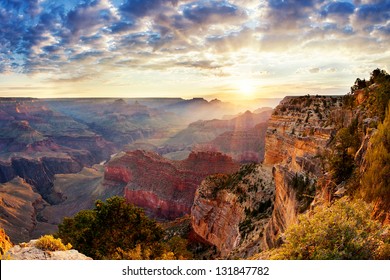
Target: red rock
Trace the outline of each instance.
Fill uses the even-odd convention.
[[[137,150],[129,152],[122,156],[112,160],[106,165],[105,172],[105,178],[106,184],[126,184],[124,195],[128,201],[138,206],[145,208],[146,212],[151,216],[162,219],[174,219],[190,212],[194,197],[196,188],[206,176],[217,173],[231,173],[237,171],[239,167],[231,158],[220,153],[208,152],[191,153],[188,158],[182,161],[174,161],[166,159],[155,153]]]

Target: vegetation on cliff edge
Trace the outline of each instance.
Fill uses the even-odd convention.
[[[372,210],[370,205],[360,200],[354,201],[349,201],[345,198],[336,201],[331,207],[318,207],[313,211],[299,216],[299,222],[289,227],[285,233],[285,242],[280,248],[272,250],[270,257],[272,259],[296,259],[307,260],[311,259],[322,260],[353,259],[390,259],[390,239],[388,233],[388,228],[382,227],[380,223],[370,218],[370,214]]]
[[[186,259],[191,258],[191,253],[186,250],[187,241],[179,237],[173,237],[167,242],[163,242],[163,230],[155,221],[147,217],[142,209],[127,203],[124,198],[118,197],[111,197],[106,202],[96,201],[94,210],[85,210],[81,211],[72,218],[65,218],[59,226],[58,236],[65,242],[71,243],[76,250],[94,259]]]
[[[390,206],[390,105],[389,103],[386,116],[382,124],[379,124],[377,132],[370,138],[371,146],[367,151],[366,160],[367,168],[363,174],[362,179],[361,193],[364,198],[369,201],[373,201],[380,199],[384,201],[387,206]]]
[[[61,239],[59,238],[55,238],[51,235],[44,235],[38,239],[35,245],[37,248],[46,251],[63,251],[70,250],[72,247],[73,246],[69,243],[66,245],[63,244]]]

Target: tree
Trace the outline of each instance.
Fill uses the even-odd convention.
[[[390,256],[389,252],[390,242],[383,234],[387,230],[378,222],[370,218],[371,206],[360,200],[350,202],[345,198],[335,202],[331,207],[318,207],[314,211],[299,216],[299,220],[298,224],[293,225],[288,228],[285,233],[285,243],[279,248],[271,251],[270,259],[315,259],[319,260],[324,259],[388,259]]]
[[[385,70],[382,70],[378,68],[374,70],[373,70],[372,74],[371,72],[370,81],[373,83],[381,83],[385,81],[383,80],[388,80],[390,77]]]
[[[134,256],[140,249],[142,256],[150,258],[156,258],[163,253],[163,249],[160,243],[163,233],[161,227],[154,221],[145,216],[143,210],[132,205],[126,203],[125,199],[120,197],[108,198],[105,203],[99,200],[95,204],[95,209],[81,211],[72,218],[65,218],[59,226],[58,236],[66,243],[71,243],[73,247],[86,255],[96,259],[109,259],[118,258],[121,254],[117,253],[132,251]]]
[[[367,84],[364,78],[362,81],[360,78],[357,78],[355,82],[355,88],[357,89],[361,89],[366,88]]]
[[[364,198],[368,201],[384,200],[390,206],[390,103],[389,103],[385,119],[384,119],[383,123],[379,124],[377,132],[372,137],[370,141],[371,143],[371,148],[367,152],[366,158],[367,168],[362,177],[362,186],[361,191]]]
[[[348,179],[351,175],[354,169],[354,155],[360,145],[358,133],[358,120],[354,119],[349,127],[339,129],[335,137],[333,152],[330,159],[331,170],[333,174],[334,181],[338,184]]]

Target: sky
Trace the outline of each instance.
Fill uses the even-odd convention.
[[[217,98],[224,100],[264,98],[279,98],[289,95],[324,94],[346,94],[357,78],[368,78],[373,69],[379,68],[390,72],[390,0],[361,0],[341,1],[319,0],[213,0],[209,1],[175,0],[0,0],[0,97],[40,97],[44,98],[83,97],[194,97]]]

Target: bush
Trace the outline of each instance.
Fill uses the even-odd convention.
[[[375,201],[379,199],[383,200],[388,205],[390,205],[390,128],[390,102],[389,104],[385,120],[378,126],[378,130],[372,137],[370,141],[371,145],[371,149],[368,149],[367,154],[365,158],[367,163],[367,168],[362,177],[362,185],[361,192],[366,201]]]
[[[310,213],[300,215],[298,224],[293,225],[288,228],[285,233],[285,242],[280,248],[276,249],[271,252],[271,259],[315,259],[319,260],[328,259],[385,259],[390,257],[389,250],[390,244],[388,238],[383,237],[387,229],[382,227],[380,223],[371,219],[370,215],[371,211],[371,206],[361,201],[355,201],[351,202],[344,198],[336,202],[330,207],[319,208]]]
[[[330,166],[333,176],[334,181],[338,184],[348,179],[352,174],[354,170],[355,166],[354,160],[354,156],[356,152],[360,146],[360,138],[358,126],[359,123],[356,117],[349,126],[338,130],[333,142],[333,152],[329,160]]]
[[[162,228],[153,220],[146,217],[143,210],[130,204],[126,203],[125,199],[121,197],[113,197],[104,202],[98,200],[95,204],[95,210],[84,210],[76,214],[74,218],[65,218],[59,226],[59,231],[58,235],[65,241],[73,244],[74,248],[86,255],[96,259],[141,258],[147,258],[154,259],[160,257],[164,252],[164,248],[161,242],[163,234]]]
[[[70,250],[72,247],[73,246],[69,243],[66,245],[63,244],[61,239],[59,238],[55,238],[51,235],[46,235],[41,237],[40,237],[37,241],[35,245],[36,248],[47,251],[63,251]]]
[[[3,256],[13,245],[9,237],[10,236],[7,236],[4,230],[5,229],[0,228],[0,260],[1,260]]]
[[[307,210],[312,201],[313,201],[316,190],[316,181],[309,178],[301,174],[296,173],[292,179],[290,180],[289,184],[296,192],[296,197],[299,202],[299,213],[301,213]]]

